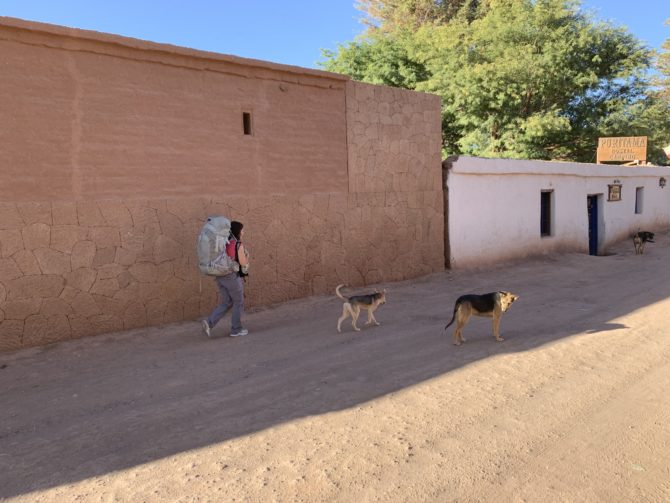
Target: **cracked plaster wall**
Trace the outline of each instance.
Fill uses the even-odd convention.
[[[0,60],[4,64],[0,85],[0,120],[9,126],[0,135],[0,352],[100,333],[195,319],[209,311],[217,300],[211,278],[201,277],[195,264],[195,240],[206,215],[224,214],[244,222],[253,267],[247,284],[248,306],[262,305],[331,291],[337,283],[359,285],[405,279],[443,269],[444,258],[440,152],[440,106],[438,97],[351,82],[339,75],[193,51],[117,37],[1,18],[0,23]],[[242,111],[252,112],[254,133],[250,138],[240,133]]]

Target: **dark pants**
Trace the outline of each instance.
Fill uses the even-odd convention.
[[[209,325],[213,328],[232,306],[232,332],[234,333],[243,329],[241,320],[244,310],[244,285],[243,280],[236,272],[225,276],[217,277],[215,281],[219,290],[221,298],[220,302],[212,312],[208,318]]]

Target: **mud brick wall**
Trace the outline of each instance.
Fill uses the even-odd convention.
[[[202,52],[103,34],[0,18],[0,151],[0,344],[1,351],[126,329],[197,319],[213,307],[217,295],[211,279],[198,274],[194,243],[206,215],[223,214],[243,222],[253,263],[247,289],[249,307],[332,291],[339,282],[356,286],[413,277],[443,269],[443,217],[441,183],[439,99],[433,96],[356,83],[340,75]],[[242,134],[242,112],[252,115],[253,135]]]

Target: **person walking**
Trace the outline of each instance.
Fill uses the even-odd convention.
[[[220,293],[220,302],[214,309],[207,319],[202,320],[202,328],[205,335],[211,338],[211,331],[226,313],[232,308],[231,329],[230,337],[235,337],[247,335],[249,331],[242,326],[242,318],[244,311],[244,283],[243,278],[247,276],[249,264],[248,254],[242,242],[244,231],[242,222],[232,221],[229,241],[224,252],[239,264],[239,270],[223,276],[216,277],[215,281]]]

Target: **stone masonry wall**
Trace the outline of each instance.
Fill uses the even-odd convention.
[[[208,312],[216,301],[216,291],[211,279],[200,275],[196,265],[195,240],[207,214],[233,215],[245,223],[246,239],[252,255],[252,269],[247,285],[247,302],[251,307],[329,291],[339,282],[362,284],[357,271],[346,265],[347,250],[342,240],[342,225],[349,217],[349,206],[359,204],[344,193],[307,195],[298,198],[277,196],[257,197],[232,196],[224,198],[129,200],[104,200],[81,202],[2,203],[0,207],[0,350],[6,350],[114,331],[194,319]]]
[[[350,218],[345,224],[349,252],[346,262],[360,272],[360,283],[406,279],[444,269],[444,221],[441,170],[441,122],[439,97],[405,90],[354,82],[347,82],[347,137],[349,168],[349,194],[356,197],[357,204],[350,207]]]
[[[246,287],[248,306],[257,306],[315,294],[330,293],[339,282],[355,286],[414,277],[443,269],[443,223],[441,184],[439,99],[433,96],[351,82],[339,75],[205,53],[118,37],[0,18],[0,63],[4,64],[0,87],[0,121],[11,126],[0,131],[0,351],[11,350],[119,330],[197,319],[213,308],[217,294],[211,279],[198,274],[194,242],[206,216],[220,213],[244,223],[253,266]],[[252,136],[241,135],[241,112],[252,112],[254,129]]]

